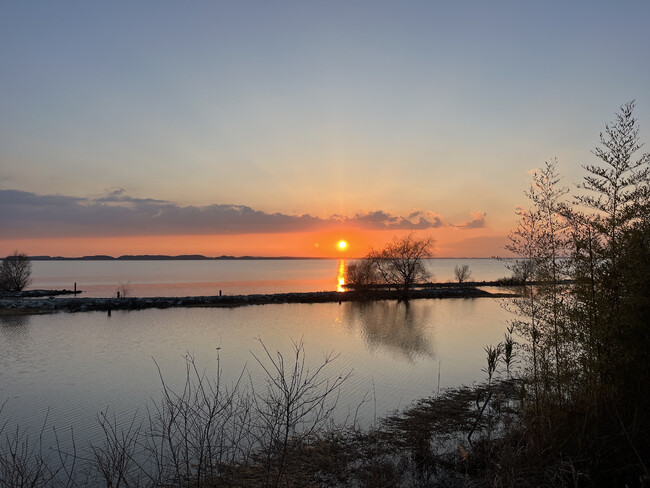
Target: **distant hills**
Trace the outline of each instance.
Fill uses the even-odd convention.
[[[69,257],[42,255],[38,256],[30,256],[29,259],[33,261],[153,261],[176,260],[253,260],[301,260],[354,259],[360,259],[357,257],[302,257],[282,256],[272,257],[250,256],[238,256],[224,255],[216,257],[209,257],[198,254],[170,256],[171,255],[146,255],[123,255],[116,257],[105,255],[95,255],[76,257]],[[485,258],[461,257],[436,257],[433,259],[487,259]]]
[[[46,255],[40,256],[31,256],[29,259],[33,261],[112,261],[116,260],[121,261],[138,261],[147,260],[151,261],[162,260],[273,260],[326,259],[324,258],[306,258],[285,256],[273,257],[243,256],[239,257],[224,255],[217,257],[207,257],[203,255],[191,254],[193,255],[179,255],[175,256],[163,255],[124,255],[117,257],[106,255],[96,255],[77,257],[50,256]]]

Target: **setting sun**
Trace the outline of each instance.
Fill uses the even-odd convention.
[[[347,248],[348,244],[345,240],[340,240],[337,244],[337,245],[340,250],[344,250]]]

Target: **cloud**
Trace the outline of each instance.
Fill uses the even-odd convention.
[[[485,227],[486,221],[486,213],[482,212],[471,212],[472,220],[458,224],[452,224],[452,226],[463,229],[474,229],[481,228]]]
[[[372,230],[420,230],[437,228],[444,225],[444,220],[437,213],[417,210],[405,217],[381,210],[357,214],[351,217],[336,215],[325,218],[315,217],[308,214],[296,215],[263,212],[244,205],[224,204],[215,204],[204,206],[181,206],[165,200],[131,197],[122,188],[102,196],[84,198],[60,195],[43,195],[17,190],[0,190],[0,225],[3,237],[65,237],[212,234],[267,233],[296,232],[330,228],[334,225]]]
[[[376,210],[358,215],[357,213],[354,217],[342,219],[344,223],[367,229],[396,230],[423,230],[441,227],[443,223],[442,217],[432,212],[427,212],[419,211],[413,212],[406,217],[404,217],[380,210]]]
[[[140,199],[131,197],[127,195],[125,189],[119,188],[121,189],[114,190],[107,195],[103,197],[99,197],[94,199],[95,202],[100,203],[111,203],[134,204],[169,204],[172,203],[164,200],[149,199],[151,198],[144,199]]]

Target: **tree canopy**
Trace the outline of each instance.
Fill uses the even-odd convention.
[[[414,284],[429,281],[432,274],[426,269],[423,260],[432,257],[435,240],[430,236],[418,240],[412,233],[404,237],[395,239],[380,250],[371,250],[366,257],[374,265],[383,282],[401,291],[404,299],[408,299],[408,292]]]
[[[11,255],[6,257],[0,266],[0,290],[9,291],[22,291],[25,287],[31,283],[31,263],[26,254],[16,251]]]

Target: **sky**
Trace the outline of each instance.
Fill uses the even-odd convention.
[[[644,1],[335,1],[18,1],[0,0],[0,256],[19,250],[32,255],[155,254],[357,257],[405,233],[435,237],[437,257],[487,257],[505,254],[503,244],[516,223],[515,208],[526,205],[525,192],[534,170],[555,157],[569,189],[584,176],[581,165],[597,162],[591,152],[599,143],[599,134],[624,103],[634,99],[643,142],[650,138],[650,2]],[[350,243],[344,251],[335,245],[342,238]]]

